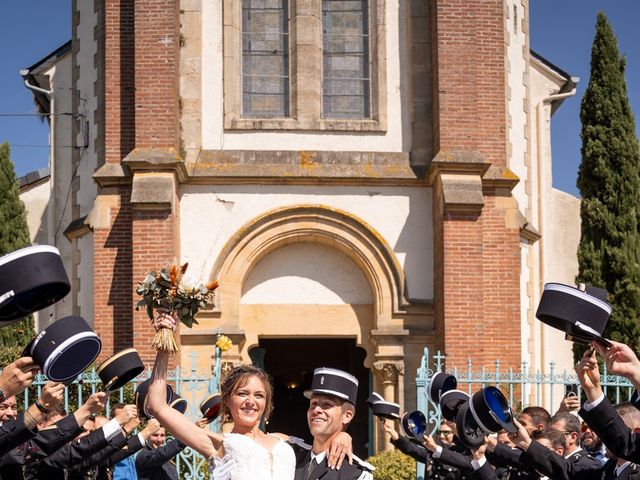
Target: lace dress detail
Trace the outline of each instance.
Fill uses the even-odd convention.
[[[214,457],[210,458],[213,479],[218,480],[293,480],[295,473],[295,456],[292,448],[285,442],[281,440],[270,451],[250,438],[244,435],[231,433],[226,435],[223,443],[226,455],[222,458]]]

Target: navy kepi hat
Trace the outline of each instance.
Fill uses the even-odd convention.
[[[421,411],[417,410],[412,412],[408,412],[403,415],[401,422],[402,427],[406,435],[411,439],[416,441],[421,444],[423,440],[423,436],[427,433],[427,423],[425,415]]]
[[[170,406],[178,411],[183,414],[185,413],[188,407],[188,403],[186,400],[176,393],[172,391],[172,398],[170,404]]]
[[[594,340],[598,340],[604,343],[609,344],[602,336],[612,310],[611,305],[607,303],[607,292],[603,289],[591,286],[586,286],[585,290],[571,286],[558,283],[546,283],[535,316],[542,322],[566,333],[568,339],[588,343]]]
[[[44,245],[38,245],[20,249],[0,257],[0,322],[9,322],[19,319],[53,304],[65,297],[70,291],[70,283],[63,265],[58,249],[52,246]]]
[[[428,391],[429,397],[431,401],[437,404],[442,396],[441,395],[447,391],[456,389],[457,385],[457,380],[455,376],[441,372],[436,372],[432,377],[429,384]]]
[[[143,371],[144,371],[144,365],[136,349],[130,348],[119,352],[103,362],[98,366],[97,371],[99,377],[104,385],[106,391],[111,391],[116,390],[123,386]]]
[[[310,398],[312,394],[328,395],[337,397],[347,401],[355,405],[356,403],[358,387],[358,380],[352,375],[341,370],[323,367],[315,369],[313,377],[311,389],[304,392],[305,397]]]
[[[454,389],[455,390],[449,390],[441,394],[439,403],[442,415],[446,420],[455,421],[457,413],[461,405],[469,400],[469,395],[462,391]]]
[[[90,365],[101,352],[101,341],[84,319],[78,316],[67,316],[58,320],[41,331],[27,346],[23,352],[23,356],[31,356],[36,364],[40,366],[47,379],[58,382],[65,382],[73,379]]]
[[[374,403],[384,401],[384,398],[379,394],[373,391],[367,399],[366,402],[370,409],[371,408],[372,408]]]
[[[148,418],[155,418],[150,413],[147,408],[147,402],[148,390],[151,383],[152,378],[150,378],[139,384],[135,391],[134,398],[134,402],[138,410],[139,414],[146,416]],[[170,385],[166,384],[166,401],[168,404],[172,404],[173,394],[174,396],[173,390]]]
[[[371,408],[373,415],[378,417],[390,419],[400,419],[400,405],[392,402],[382,401],[378,401],[373,404]]]
[[[219,415],[221,411],[222,405],[222,397],[220,393],[214,393],[203,400],[200,405],[200,410],[203,416],[207,419],[209,423],[213,422]]]

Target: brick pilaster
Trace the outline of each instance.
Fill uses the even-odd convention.
[[[95,291],[94,305],[97,330],[103,340],[103,358],[117,350],[135,346],[147,364],[153,359],[151,344],[153,331],[145,312],[135,312],[135,305],[139,299],[134,289],[147,272],[159,269],[179,259],[177,233],[178,223],[177,186],[167,175],[167,164],[163,161],[167,155],[179,163],[180,138],[179,116],[179,0],[139,0],[128,2],[104,0],[104,138],[105,146],[104,163],[94,176],[102,188],[96,201],[96,216],[99,220],[94,228]],[[159,171],[160,184],[154,183],[156,190],[147,187],[149,178]],[[139,168],[145,168],[144,181],[137,182]],[[162,202],[153,198],[156,192]]]
[[[509,188],[495,187],[493,182],[507,166],[506,57],[504,3],[498,0],[437,0],[433,5],[435,27],[432,41],[434,52],[434,139],[436,155],[432,165],[434,228],[434,290],[436,338],[447,355],[447,366],[465,367],[470,357],[476,370],[482,366],[492,368],[496,359],[500,358],[503,367],[519,367],[521,358],[520,307],[519,285],[520,277],[519,228],[509,223],[509,212],[514,203]]]

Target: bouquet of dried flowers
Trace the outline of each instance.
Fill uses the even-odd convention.
[[[195,316],[200,309],[205,309],[207,304],[212,304],[214,299],[214,291],[218,285],[217,281],[195,285],[183,278],[188,266],[188,262],[181,266],[175,265],[161,269],[159,273],[154,271],[147,274],[145,278],[136,289],[136,293],[143,297],[136,305],[136,309],[145,308],[148,316],[153,323],[154,319],[154,310],[164,310],[173,315],[189,328],[196,322]],[[163,328],[157,332],[152,345],[158,350],[168,351],[172,353],[179,351],[173,332],[169,329]]]

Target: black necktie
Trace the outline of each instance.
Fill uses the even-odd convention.
[[[315,468],[318,464],[316,460],[316,458],[312,458],[312,459],[309,465],[306,476],[305,478],[308,480],[310,477],[311,473]]]

